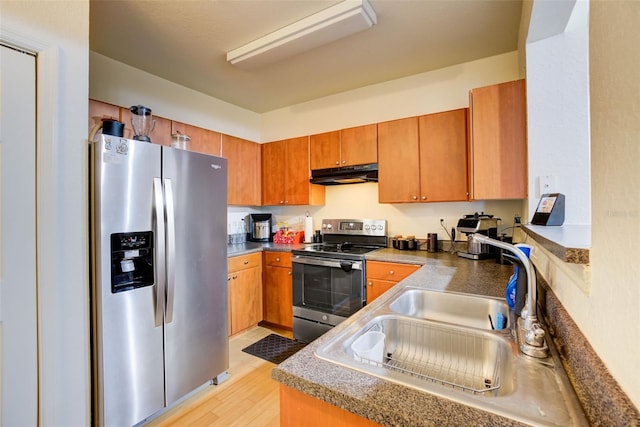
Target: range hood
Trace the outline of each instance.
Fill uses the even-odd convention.
[[[322,169],[312,170],[310,182],[313,184],[326,185],[337,185],[352,184],[368,182],[378,182],[378,164],[376,163],[370,164]]]

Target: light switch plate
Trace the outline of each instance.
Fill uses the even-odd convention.
[[[539,183],[536,196],[538,198],[543,194],[549,193],[553,193],[556,191],[555,184],[555,176],[551,175],[542,175],[544,176],[539,176],[538,181]]]

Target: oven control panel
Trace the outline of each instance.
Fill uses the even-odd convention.
[[[386,236],[386,220],[372,219],[322,219],[322,230],[323,234],[337,234],[354,235],[377,236]]]

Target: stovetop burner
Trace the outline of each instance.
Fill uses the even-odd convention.
[[[386,220],[360,219],[334,219],[328,220],[326,219],[322,221],[322,226],[324,243],[311,245],[299,250],[293,251],[294,254],[339,259],[362,260],[365,254],[378,249],[386,247],[388,242],[386,234]]]
[[[343,254],[361,255],[381,248],[379,246],[375,246],[359,245],[348,242],[342,243],[333,243],[310,245],[300,250],[307,253]]]

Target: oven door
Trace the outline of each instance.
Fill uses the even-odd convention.
[[[300,255],[294,257],[292,261],[293,279],[293,301],[294,311],[296,307],[337,316],[343,319],[348,317],[364,306],[364,261],[358,260],[342,260]]]

